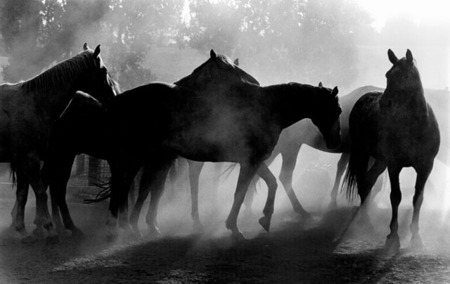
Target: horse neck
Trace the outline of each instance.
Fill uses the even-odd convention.
[[[403,112],[403,114],[411,114],[417,119],[424,118],[428,118],[428,109],[426,100],[424,95],[424,91],[421,82],[414,87],[406,89],[399,89],[388,85],[380,100],[380,105],[391,105],[395,110],[399,110]]]
[[[262,87],[263,92],[269,99],[269,104],[271,108],[271,113],[277,117],[277,120],[283,129],[305,118],[312,118],[315,109],[317,109],[317,101],[310,91],[311,86],[294,83],[287,83],[289,84],[284,84]]]
[[[23,83],[22,87],[25,91],[23,94],[33,100],[37,112],[43,112],[46,118],[53,120],[59,117],[77,90],[81,88],[82,76],[88,72],[88,66],[85,64],[80,67],[74,68],[73,59],[70,59],[57,65],[37,76]]]

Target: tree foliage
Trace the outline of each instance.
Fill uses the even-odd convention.
[[[336,84],[348,85],[355,79],[356,73],[355,67],[357,60],[355,36],[371,23],[367,15],[350,2],[343,0],[317,0],[313,1],[299,0],[282,1],[246,0],[223,1],[195,0],[190,3],[191,18],[190,25],[185,31],[184,44],[203,51],[210,48],[214,47],[227,54],[244,57],[242,61],[249,62],[260,76],[283,81],[287,78],[299,81],[314,82],[320,80]]]
[[[348,0],[272,0],[233,0],[227,1],[189,0],[187,10],[183,0],[29,0],[0,0],[0,31],[4,50],[9,58],[9,64],[3,71],[4,79],[11,82],[29,78],[56,62],[67,58],[80,51],[83,43],[87,42],[93,46],[99,43],[103,45],[102,54],[110,69],[123,88],[128,89],[155,79],[154,74],[143,66],[144,59],[155,45],[175,45],[197,49],[205,55],[211,48],[233,57],[240,57],[249,71],[262,81],[284,82],[288,80],[318,84],[319,79],[330,84],[349,84],[355,77],[357,56],[355,46],[355,37],[370,24],[367,16]],[[182,14],[187,11],[188,15],[182,19]]]

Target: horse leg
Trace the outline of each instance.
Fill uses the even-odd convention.
[[[150,188],[147,176],[148,175],[144,173],[148,171],[147,170],[144,165],[142,176],[141,174],[141,176],[139,189],[137,198],[132,211],[130,215],[130,222],[133,232],[140,238],[142,237],[138,225],[140,213],[143,205],[150,191]]]
[[[131,184],[139,169],[141,165],[140,163],[134,163],[125,165],[124,162],[121,167],[115,166],[115,163],[110,163],[111,169],[111,194],[110,199],[109,210],[106,224],[107,226],[107,239],[112,240],[116,239],[117,235],[117,229],[116,231],[117,222],[119,215],[119,209],[124,209],[123,203],[128,203],[128,193],[130,189]]]
[[[399,175],[402,167],[392,167],[388,167],[388,168],[391,185],[391,191],[390,198],[392,209],[392,218],[390,224],[390,233],[387,237],[385,245],[385,249],[389,254],[394,253],[398,251],[400,247],[400,243],[398,233],[398,208],[401,201],[402,196],[400,188],[399,179]]]
[[[361,200],[362,217],[365,224],[371,228],[372,228],[370,221],[369,214],[369,210],[371,191],[372,188],[376,182],[380,174],[382,174],[386,168],[386,164],[376,159],[371,167],[365,175],[363,180],[361,184],[361,190],[358,190]],[[360,186],[360,184],[357,185]]]
[[[253,164],[241,164],[241,166],[236,189],[234,196],[234,201],[230,212],[228,217],[226,221],[226,228],[232,231],[232,237],[238,239],[244,239],[243,235],[239,230],[237,226],[237,220],[239,212],[246,194],[247,189],[259,166],[259,162],[257,165]]]
[[[157,213],[160,199],[164,191],[164,186],[169,169],[172,161],[164,163],[160,166],[154,170],[153,177],[151,181],[150,192],[151,190],[151,197],[149,206],[148,211],[146,217],[146,222],[148,226],[149,230],[149,235],[152,237],[160,235],[160,231],[158,227],[156,217],[157,219]]]
[[[57,228],[62,228],[60,216],[62,215],[62,219],[64,226],[64,228],[71,231],[73,237],[81,237],[84,235],[81,230],[76,227],[71,217],[66,200],[67,184],[70,178],[72,165],[75,159],[75,155],[70,155],[72,156],[65,161],[58,162],[57,168],[55,167],[52,171],[51,176],[49,179],[49,185],[50,193],[52,204],[52,216]]]
[[[265,181],[268,186],[268,194],[265,206],[263,210],[264,217],[260,218],[259,221],[260,225],[268,232],[270,228],[271,220],[274,210],[274,203],[276,194],[276,190],[278,185],[275,177],[269,169],[265,163],[262,163],[258,171],[259,176]]]
[[[329,206],[330,209],[336,209],[337,207],[337,196],[339,187],[343,173],[344,173],[349,160],[350,154],[348,153],[342,153],[342,154],[337,164],[337,169],[334,183],[331,194],[331,200]]]
[[[412,221],[410,228],[412,235],[410,245],[412,247],[419,248],[423,247],[423,243],[419,234],[419,216],[422,203],[424,198],[423,195],[425,185],[433,167],[433,160],[428,165],[420,167],[421,168],[416,168],[417,175],[415,187],[415,193],[413,199],[413,209],[414,207]]]
[[[199,214],[198,203],[199,181],[200,174],[204,164],[203,162],[197,162],[188,160],[189,170],[189,176],[191,196],[191,216],[194,223],[194,231],[202,231],[202,225],[200,221]]]
[[[154,169],[151,164],[146,164],[142,169],[140,183],[139,187],[138,196],[132,212],[130,216],[130,221],[133,231],[134,229],[135,234],[141,237],[141,235],[138,227],[138,223],[140,214],[142,207],[150,192],[153,185],[152,186],[156,174]],[[156,226],[151,229],[153,235],[158,235],[160,234],[159,230]]]
[[[281,153],[283,162],[282,161],[282,166],[279,178],[282,183],[285,190],[293,207],[294,211],[300,215],[305,218],[309,218],[310,214],[305,210],[298,200],[292,186],[293,171],[294,171],[296,165],[297,155],[300,148],[298,148],[296,154],[289,153],[289,155],[285,153]]]
[[[28,234],[25,228],[24,218],[25,212],[25,207],[27,200],[29,187],[29,183],[26,181],[26,177],[21,174],[22,173],[17,172],[17,180],[16,199],[14,207],[11,213],[13,220],[12,226],[20,235],[24,241]]]
[[[252,180],[249,186],[249,188],[246,195],[244,199],[244,204],[245,206],[244,211],[244,215],[249,217],[253,216],[252,209],[252,205],[256,192],[256,185],[258,181],[259,177],[255,176]]]

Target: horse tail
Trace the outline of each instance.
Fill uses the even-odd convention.
[[[218,176],[221,177],[224,175],[226,175],[225,178],[228,178],[233,170],[235,169],[238,164],[239,163],[233,163],[231,164]]]
[[[346,174],[345,174],[341,190],[345,192],[347,199],[351,201],[355,198],[358,193],[357,188],[358,190],[358,183],[361,178],[364,174],[368,167],[369,158],[370,156],[360,147],[358,147],[358,144],[352,142],[352,146],[350,154],[349,161],[347,168]]]
[[[100,188],[102,188],[101,189],[93,199],[84,199],[84,203],[87,204],[95,203],[100,202],[109,198],[110,198],[111,194],[111,182],[109,181],[105,181],[107,182],[100,182],[93,184],[96,186]]]

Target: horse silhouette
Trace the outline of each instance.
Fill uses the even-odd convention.
[[[77,90],[81,90],[93,93],[101,100],[106,102],[115,96],[115,86],[100,56],[100,45],[94,50],[89,49],[85,43],[83,52],[51,68],[32,79],[14,84],[4,84],[0,86],[0,105],[3,110],[0,114],[0,161],[10,163],[14,179],[17,184],[16,204],[13,210],[13,228],[20,233],[24,241],[34,239],[25,231],[24,214],[29,185],[31,185],[36,195],[36,217],[34,222],[38,229],[45,228],[48,232],[48,241],[57,241],[58,239],[49,215],[47,204],[46,186],[41,174],[41,161],[45,160],[50,134],[55,122],[61,114]]]
[[[390,233],[386,238],[385,249],[389,252],[396,252],[400,247],[398,232],[398,207],[401,200],[401,192],[399,182],[399,174],[403,167],[413,167],[417,173],[413,203],[414,208],[412,222],[410,228],[412,233],[411,246],[421,246],[422,242],[419,233],[418,219],[423,198],[424,186],[433,167],[434,159],[439,151],[440,137],[438,125],[432,109],[426,102],[419,72],[415,64],[411,51],[407,50],[406,57],[398,59],[389,48],[388,53],[389,60],[394,66],[386,73],[387,85],[384,92],[371,92],[360,98],[352,109],[349,120],[350,135],[352,143],[348,168],[345,178],[348,197],[353,196],[357,190],[363,206],[377,177],[387,168],[389,175],[391,187],[390,197],[392,209],[392,218],[390,224]],[[374,157],[375,161],[369,168],[369,157]],[[363,214],[368,218],[366,209]]]
[[[144,163],[151,174],[152,193],[162,192],[163,185],[168,169],[176,157],[181,156],[192,160],[218,162],[226,161],[239,163],[241,167],[233,205],[225,226],[231,230],[234,237],[242,237],[236,223],[239,210],[249,184],[258,169],[264,171],[260,166],[274,148],[282,129],[306,117],[310,117],[326,136],[330,147],[336,146],[340,143],[339,126],[339,116],[341,111],[338,101],[337,90],[293,83],[261,87],[254,84],[246,83],[209,96],[180,86],[161,83],[153,83],[127,91],[116,97],[108,107],[107,117],[109,117],[111,146],[111,189],[110,214],[108,221],[110,232],[114,234],[119,208],[126,199],[131,182]],[[273,204],[276,187],[270,189],[268,200],[264,209],[264,216],[260,222],[268,229],[273,211]],[[136,214],[132,214],[129,219],[137,230]],[[153,218],[156,217],[157,206],[153,206]]]
[[[45,172],[50,185],[51,194],[56,197],[52,201],[56,209],[53,215],[55,220],[59,220],[59,206],[62,215],[65,228],[71,231],[75,235],[83,234],[73,223],[65,200],[66,188],[70,176],[71,166],[76,155],[80,153],[87,153],[92,156],[104,159],[109,159],[105,155],[102,146],[107,144],[102,134],[103,110],[104,105],[83,92],[78,92],[58,121],[56,129],[53,133],[51,144],[51,152],[44,165]],[[209,59],[187,76],[176,83],[198,89],[206,95],[216,92],[214,88],[208,88],[208,84],[215,85],[219,82],[224,81],[228,84],[220,86],[226,89],[243,82],[259,84],[253,77],[238,67],[237,60],[233,64],[228,57],[216,53],[211,50]],[[141,192],[145,192],[148,186],[143,178],[141,185]],[[90,141],[85,139],[79,137],[90,137]],[[99,145],[98,141],[102,141]]]

